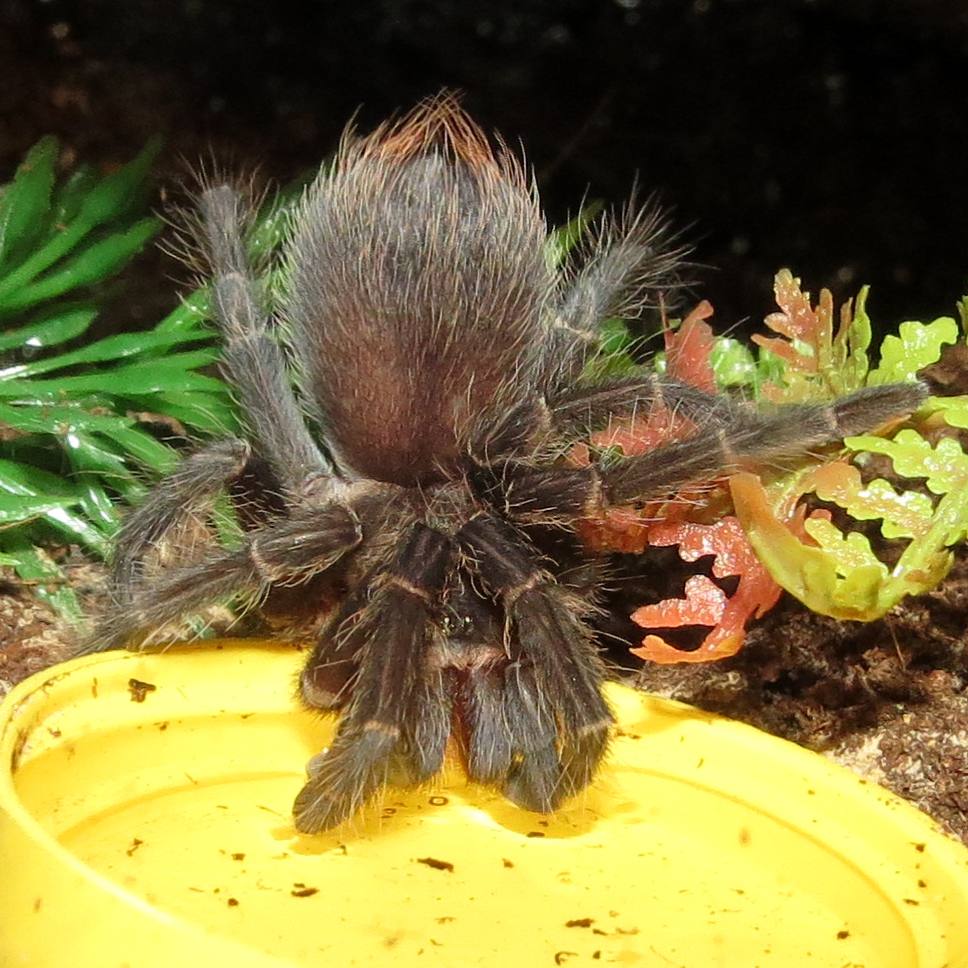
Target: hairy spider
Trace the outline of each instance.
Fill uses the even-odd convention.
[[[224,366],[246,419],[247,439],[222,439],[189,456],[128,519],[118,539],[114,565],[115,600],[87,651],[131,645],[167,624],[232,595],[271,607],[286,597],[299,616],[316,613],[316,645],[301,677],[301,694],[308,706],[341,714],[333,746],[315,759],[294,807],[297,828],[312,833],[345,821],[384,783],[417,784],[437,773],[453,733],[470,778],[496,787],[523,808],[545,813],[589,784],[606,750],[612,718],[601,691],[605,669],[588,624],[604,574],[602,563],[582,550],[574,524],[604,507],[655,498],[749,458],[769,460],[872,427],[917,407],[924,394],[919,384],[879,386],[826,405],[798,405],[765,414],[653,376],[588,385],[580,376],[605,316],[633,312],[674,283],[679,259],[660,216],[649,206],[602,229],[581,267],[558,270],[548,256],[545,221],[522,161],[502,144],[492,142],[446,94],[363,137],[346,132],[334,168],[321,173],[298,209],[285,245],[286,287],[278,322],[299,378],[297,391],[244,243],[249,210],[233,187],[209,186],[200,201],[215,317],[225,339]],[[697,433],[644,455],[577,467],[562,460],[569,447],[595,427],[658,403],[694,417]],[[174,542],[226,492],[235,497],[245,532],[238,548],[210,546],[194,560],[149,575],[144,563],[163,539]]]

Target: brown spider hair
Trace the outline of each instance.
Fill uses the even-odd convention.
[[[166,625],[226,597],[276,605],[293,585],[304,599],[289,624],[316,639],[300,683],[306,704],[341,715],[333,745],[311,762],[309,779],[295,801],[296,825],[305,832],[326,829],[348,818],[384,783],[418,784],[437,772],[453,735],[471,779],[496,786],[521,807],[546,812],[590,783],[606,750],[612,719],[601,689],[606,673],[590,627],[607,564],[582,547],[575,524],[605,507],[660,497],[747,459],[772,460],[868,428],[915,408],[924,396],[919,384],[876,386],[828,405],[798,405],[766,414],[652,374],[596,383],[582,379],[583,364],[599,343],[601,321],[620,306],[642,305],[676,286],[681,253],[653,206],[628,215],[598,234],[599,243],[581,265],[558,268],[548,257],[545,223],[523,163],[501,143],[492,143],[448,94],[362,138],[348,131],[332,169],[323,171],[297,210],[285,248],[287,286],[277,321],[268,311],[244,250],[248,211],[235,188],[213,184],[200,196],[214,315],[225,339],[224,366],[246,419],[247,435],[210,444],[186,459],[128,519],[117,542],[114,563],[115,602],[87,647],[92,650],[136,644]],[[576,467],[562,459],[571,445],[598,426],[657,404],[685,412],[697,425],[696,434],[643,455]],[[159,542],[178,543],[179,535],[226,491],[237,500],[246,535],[238,548],[209,546],[196,560],[149,575],[145,567]],[[299,377],[294,391],[283,343]]]

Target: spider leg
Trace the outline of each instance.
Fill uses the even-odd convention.
[[[665,497],[687,483],[711,478],[736,468],[743,460],[769,461],[796,454],[863,431],[913,411],[925,400],[926,390],[919,382],[868,387],[829,404],[790,404],[767,412],[743,407],[730,408],[730,420],[714,419],[685,439],[665,444],[651,451],[602,464],[579,468],[564,466],[537,467],[512,461],[500,468],[500,478],[482,488],[491,501],[499,499],[502,512],[527,521],[571,521],[607,506]]]
[[[451,679],[446,670],[424,669],[423,676],[417,686],[413,701],[413,710],[404,724],[400,753],[387,781],[402,786],[414,785],[427,781],[441,769],[452,728],[453,693]]]
[[[601,342],[601,321],[612,316],[631,318],[639,315],[646,304],[655,305],[655,293],[680,289],[679,270],[688,248],[678,244],[664,212],[650,198],[636,210],[631,204],[623,217],[605,221],[599,229],[589,258],[564,292],[555,322],[548,334],[546,358],[556,362],[556,369],[549,382],[554,386],[568,386],[578,377],[587,357]]]
[[[505,671],[493,662],[470,669],[458,681],[459,696],[456,705],[462,720],[465,767],[469,778],[488,785],[502,785],[511,767],[513,752],[516,747],[512,737],[506,699]]]
[[[522,660],[478,667],[470,670],[462,680],[457,707],[462,717],[465,768],[469,778],[480,783],[499,787],[508,798],[519,805],[542,812],[551,811],[563,798],[563,770],[558,748],[558,726],[553,705],[540,689],[533,668]]]
[[[710,394],[688,384],[663,378],[653,372],[641,377],[628,378],[570,390],[553,396],[548,403],[551,424],[558,433],[584,433],[606,426],[612,417],[632,417],[639,413],[647,414],[652,407],[659,405],[709,426],[711,433],[718,427],[728,434],[730,427],[765,427],[768,432],[786,426],[788,437],[772,441],[780,452],[789,452],[789,441],[803,443],[796,436],[798,430],[813,435],[807,446],[865,431],[889,419],[912,412],[922,403],[927,394],[923,385],[916,383],[887,384],[863,388],[830,404],[794,404],[761,411],[733,401],[729,396]]]
[[[138,580],[144,557],[172,530],[188,518],[206,509],[222,490],[241,476],[251,458],[250,448],[244,441],[234,438],[216,442],[186,458],[176,470],[156,485],[145,501],[126,518],[115,541],[112,565],[112,580],[119,597],[126,597],[128,589]]]
[[[559,585],[549,573],[539,567],[524,536],[493,514],[479,513],[460,529],[456,537],[464,555],[475,563],[481,583],[502,603],[508,622],[506,649],[510,660],[504,674],[503,701],[499,708],[493,683],[477,683],[477,714],[474,770],[490,779],[505,759],[501,742],[493,740],[503,726],[509,733],[511,763],[504,781],[504,795],[525,808],[545,813],[588,785],[605,751],[612,717],[600,691],[606,671],[581,614],[590,610],[580,598]]]
[[[585,438],[589,432],[606,426],[611,418],[647,413],[658,403],[684,415],[725,424],[735,417],[738,408],[727,397],[712,395],[684,383],[662,379],[656,373],[563,390],[551,394],[547,401],[540,398],[503,410],[496,419],[490,413],[472,435],[469,454],[479,466],[501,461],[532,450],[553,433],[564,440]]]
[[[238,549],[219,549],[197,564],[172,571],[150,582],[139,585],[131,598],[100,624],[92,637],[81,650],[82,654],[122,647],[138,635],[180,618],[229,595],[238,594],[257,598],[265,594],[272,584],[296,584],[324,571],[361,540],[360,526],[354,512],[344,505],[332,504],[321,508],[306,509],[282,519],[254,535]]]
[[[365,580],[358,587],[347,592],[335,614],[327,624],[300,676],[299,689],[302,700],[311,708],[326,711],[338,710],[345,706],[352,692],[352,685],[358,670],[357,657],[344,632],[365,613],[369,598],[370,584]],[[335,634],[342,630],[345,634]]]
[[[225,364],[258,444],[256,454],[244,440],[228,439],[212,444],[183,461],[180,467],[155,487],[144,504],[130,515],[117,538],[113,560],[113,592],[119,605],[133,598],[145,556],[165,535],[205,509],[226,486],[234,494],[243,526],[261,524],[286,510],[280,491],[298,492],[313,478],[326,475],[333,469],[309,435],[293,393],[280,347],[269,333],[260,308],[260,298],[246,262],[243,227],[246,220],[239,193],[227,185],[206,189],[201,198],[205,234],[213,267],[212,300],[214,313],[226,338]],[[122,616],[115,623],[125,625]]]
[[[791,404],[772,411],[744,410],[731,425],[704,427],[688,439],[659,447],[650,453],[626,458],[603,470],[601,480],[609,503],[620,504],[666,494],[691,481],[713,476],[736,467],[742,460],[768,461],[798,453],[865,430],[916,410],[926,397],[926,389],[918,382],[867,387],[829,404]]]
[[[724,424],[734,421],[739,408],[729,397],[710,394],[688,384],[665,379],[653,372],[643,376],[614,380],[590,386],[581,386],[554,395],[548,402],[551,424],[557,432],[566,434],[585,434],[593,430],[605,427],[612,417],[632,417],[639,413],[647,414],[655,405],[661,405],[674,412],[680,412],[691,418]]]
[[[233,388],[239,396],[246,419],[254,434],[260,453],[264,454],[286,489],[295,490],[308,479],[332,473],[333,467],[311,437],[294,394],[281,348],[268,329],[260,293],[252,276],[245,249],[244,230],[247,217],[239,192],[231,186],[222,185],[205,189],[200,200],[206,239],[213,270],[211,289],[213,310],[226,341],[223,357]]]
[[[434,613],[453,553],[452,542],[446,535],[418,523],[410,527],[396,546],[392,560],[370,577],[367,607],[351,617],[342,612],[334,624],[333,647],[315,652],[307,674],[312,679],[312,667],[323,655],[330,659],[345,655],[357,668],[332,747],[314,761],[310,778],[297,796],[294,807],[297,828],[309,834],[333,827],[353,815],[374,792],[388,781],[412,783],[426,779],[440,769],[449,732],[449,708],[444,699],[444,681],[439,671],[429,670],[427,661],[434,632]]]

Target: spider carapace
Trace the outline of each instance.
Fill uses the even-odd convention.
[[[210,444],[186,459],[129,517],[116,544],[112,603],[87,650],[136,644],[165,626],[228,597],[257,606],[298,585],[315,644],[300,683],[305,703],[340,716],[332,746],[314,759],[294,809],[298,829],[318,832],[351,817],[383,784],[418,784],[437,773],[453,734],[470,778],[496,787],[523,808],[546,813],[590,783],[606,751],[612,719],[601,690],[607,672],[589,626],[606,572],[603,562],[582,549],[575,524],[606,507],[666,496],[687,482],[710,478],[740,460],[772,460],[860,431],[916,408],[924,394],[919,384],[873,387],[829,405],[798,405],[765,413],[652,375],[593,383],[582,376],[607,316],[633,315],[675,287],[682,253],[651,203],[602,224],[585,247],[584,256],[556,266],[534,187],[519,156],[483,133],[451,97],[443,94],[363,138],[348,130],[332,167],[324,169],[297,208],[283,249],[285,287],[272,311],[261,277],[247,259],[246,233],[253,216],[240,190],[213,183],[200,194],[200,235],[210,266],[213,313],[224,338],[224,370],[242,409],[247,434]],[[643,455],[577,466],[564,455],[591,430],[659,403],[690,416],[696,434]],[[233,548],[213,544],[173,565],[182,535],[227,491],[236,500],[244,538]],[[174,545],[161,563],[157,548]]]

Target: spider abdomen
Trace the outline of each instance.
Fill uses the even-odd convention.
[[[293,343],[304,378],[304,393],[346,466],[367,477],[408,486],[435,482],[456,466],[471,425],[480,413],[521,402],[534,380],[555,280],[544,253],[546,226],[520,163],[501,148],[495,149],[463,115],[437,105],[361,140],[345,140],[333,171],[322,175],[306,197],[289,250],[294,298],[289,314]]]

